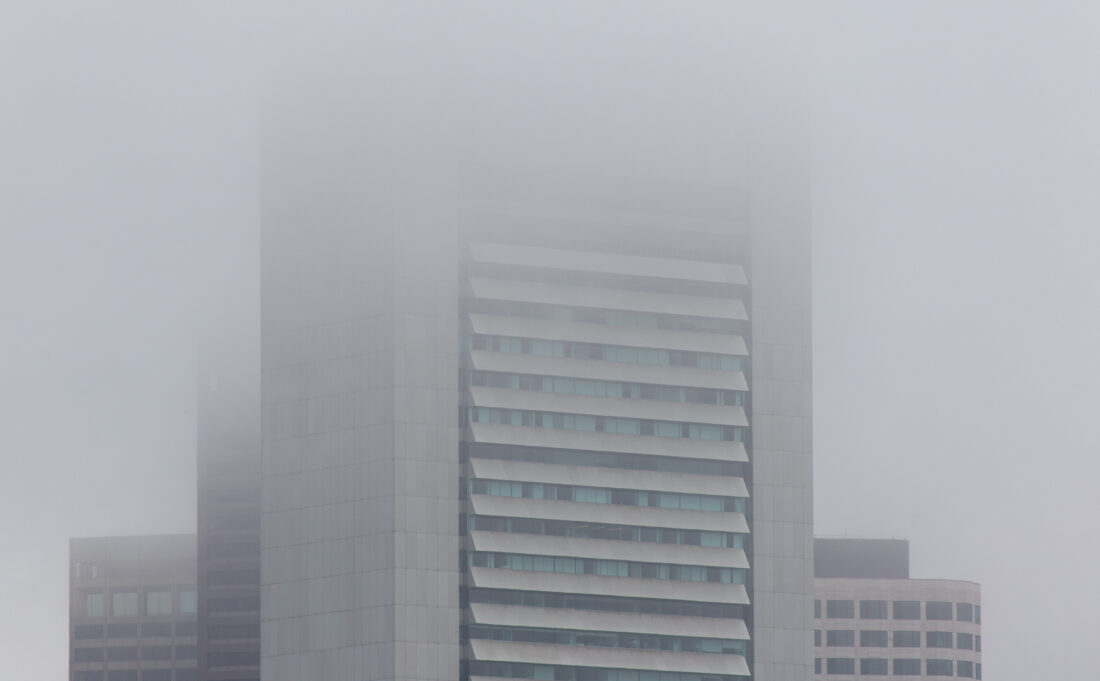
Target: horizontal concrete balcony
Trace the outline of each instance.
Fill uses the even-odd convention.
[[[740,462],[749,461],[744,443],[732,441],[695,440],[684,438],[670,438],[648,435],[631,435],[592,431],[581,431],[547,428],[484,423],[470,423],[471,442],[519,446],[592,451]]]
[[[748,356],[748,347],[743,337],[736,335],[662,329],[637,328],[587,323],[560,321],[479,313],[470,313],[469,318],[473,332],[481,334],[563,341],[581,342],[606,345],[656,349],[692,351],[740,356]]]
[[[712,675],[732,675],[748,676],[749,670],[745,658],[738,655],[731,655],[609,648],[590,646],[551,645],[476,639],[469,641],[473,659],[484,661],[515,662],[534,664],[646,670],[672,672],[683,672]]]
[[[687,473],[674,473],[589,466],[561,465],[479,458],[470,458],[469,463],[473,478],[523,482],[534,482],[607,488],[748,498],[749,491],[743,478],[734,476],[697,475]]]
[[[750,602],[745,585],[707,582],[690,582],[581,574],[554,573],[501,569],[482,567],[469,567],[470,582],[474,586],[484,588],[519,590],[629,598],[640,598],[740,605],[746,605]]]
[[[683,510],[608,504],[479,495],[471,495],[469,499],[474,514],[479,515],[597,523],[671,529],[748,533],[749,527],[744,514],[735,512]],[[682,549],[693,548],[710,548],[670,544],[651,544],[664,547],[666,552],[678,552]],[[645,547],[650,543],[638,542]]]
[[[748,281],[743,267],[730,264],[603,252],[582,251],[491,243],[475,243],[470,244],[472,261],[484,263],[514,265],[581,272],[603,273],[667,279],[745,285]]]
[[[744,549],[707,547],[622,541],[483,531],[469,531],[470,543],[474,551],[592,559],[724,568],[750,568]]]
[[[605,612],[601,611],[517,606],[483,603],[471,603],[469,607],[472,623],[531,628],[547,628],[584,631],[599,631],[739,640],[749,640],[749,633],[746,623],[739,619],[698,617],[641,613]]]

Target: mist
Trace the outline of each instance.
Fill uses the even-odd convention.
[[[1095,553],[1082,545],[1099,529],[1100,505],[1089,487],[1098,472],[1096,428],[1100,288],[1095,273],[1100,169],[1098,7],[1085,3],[859,3],[754,5],[706,3],[394,3],[258,4],[11,2],[0,10],[0,235],[0,307],[5,323],[0,356],[5,556],[0,600],[20,616],[0,624],[0,644],[17,676],[61,679],[66,672],[66,549],[70,536],[194,531],[196,342],[239,320],[257,278],[261,183],[270,135],[328,172],[337,163],[361,163],[387,192],[470,167],[520,167],[542,172],[729,186],[797,160],[812,192],[814,267],[815,516],[817,534],[909,537],[915,576],[976,580],[983,585],[986,675],[998,679],[1087,678],[1091,617],[1100,604],[1087,568]]]

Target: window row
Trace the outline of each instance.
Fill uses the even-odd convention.
[[[640,542],[687,545],[722,548],[746,548],[747,534],[737,533],[644,527],[582,521],[547,520],[531,518],[519,518],[471,515],[466,517],[466,529],[486,531]]]
[[[469,312],[569,322],[576,322],[621,327],[694,331],[713,333],[739,333],[745,331],[746,325],[744,321],[686,315],[670,314],[571,306],[520,301],[506,301],[479,299],[469,299],[466,304]]]
[[[460,443],[460,456],[467,457],[564,465],[602,467],[704,475],[745,476],[747,472],[747,463],[735,461],[718,461],[609,452],[527,447],[506,445]]]
[[[107,602],[111,605],[110,614],[114,616],[136,616],[143,613],[147,615],[168,615],[176,613],[190,614],[197,612],[197,592],[193,590],[179,591],[177,604],[172,590],[148,590],[143,594],[136,590],[131,591],[111,591],[109,602],[106,594],[102,592],[83,592],[83,615],[89,617],[101,617],[107,615]],[[144,595],[144,609],[140,606]]]
[[[590,503],[687,510],[718,511],[745,513],[747,499],[740,497],[726,497],[710,495],[657,492],[572,485],[536,483],[469,478],[467,482],[467,493],[507,497],[559,500]]]
[[[512,662],[495,662],[472,660],[463,664],[462,679],[478,676],[486,676],[500,678],[533,679],[537,681],[748,681],[748,677],[728,675],[703,674],[684,672],[648,671],[624,669],[580,667],[557,665],[543,665]]]
[[[631,418],[599,416],[485,407],[468,407],[460,412],[469,423],[485,423],[584,431],[592,431],[638,435],[653,435],[661,437],[721,441],[744,441],[744,428],[737,426],[728,426]]]
[[[466,602],[599,611],[739,619],[744,619],[748,616],[745,606],[737,604],[713,603],[637,598],[509,590],[487,589],[474,587],[460,592],[465,602],[461,605],[466,608]]]
[[[953,620],[980,623],[981,607],[970,603],[955,603],[944,601],[929,601],[924,603],[924,618],[930,620]],[[825,600],[825,617],[831,619],[852,619],[856,617],[856,601],[849,599]],[[889,600],[859,600],[859,619],[887,619]],[[921,601],[894,600],[892,604],[892,619],[921,620]],[[822,615],[821,600],[815,600],[814,609],[815,618],[821,619]]]
[[[104,648],[100,647],[86,648],[73,648],[73,662],[101,662],[105,659],[109,661],[138,661],[140,649],[140,660],[173,660],[173,649],[175,659],[195,659],[197,654],[195,645],[155,645],[153,646],[132,646]]]
[[[559,341],[477,334],[470,337],[469,345],[471,349],[488,351],[579,359],[590,359],[625,363],[739,371],[744,371],[748,365],[748,358],[743,356],[690,351],[668,350],[567,341]]]
[[[891,672],[896,676],[920,676],[922,672],[922,660],[918,658],[894,658],[890,660],[883,658],[860,658],[859,663],[859,675],[886,675]],[[955,661],[943,659],[926,659],[923,665],[925,676],[954,676],[981,679],[981,664],[968,661]],[[824,674],[849,675],[856,675],[856,658],[825,658],[824,663]],[[815,674],[822,674],[822,658],[815,658]]]
[[[563,377],[476,371],[470,371],[467,378],[469,385],[574,395],[662,401],[684,403],[744,406],[746,393],[741,391],[669,386],[650,384]]]
[[[197,668],[171,670],[167,669],[147,670],[140,671],[140,677],[138,670],[84,671],[73,671],[73,681],[197,681]]]
[[[498,568],[516,570],[623,577],[645,578],[697,582],[711,582],[741,584],[746,584],[747,570],[741,568],[713,567],[582,558],[544,556],[504,553],[471,551],[467,553],[466,564],[472,567]]]
[[[981,651],[981,636],[970,633],[955,633],[943,631],[927,631],[925,635],[925,646],[931,648],[954,648]],[[829,647],[854,647],[856,639],[855,630],[826,630],[824,644]],[[859,647],[887,647],[890,632],[883,630],[864,630],[859,632]],[[921,647],[921,631],[892,631],[894,647]],[[822,646],[822,630],[814,630],[815,646]]]
[[[139,627],[137,623],[126,622],[124,623],[109,623],[106,627],[102,624],[78,624],[73,626],[73,639],[80,640],[104,639],[105,634],[107,639],[137,638],[139,634]],[[173,630],[176,637],[194,637],[197,632],[197,627],[194,621],[188,622],[151,622],[142,623],[140,627],[140,633],[143,638],[152,638],[169,637],[173,635]]]
[[[468,638],[544,644],[652,650],[745,655],[747,641],[681,636],[614,632],[586,631],[540,628],[514,627],[474,624],[470,624],[465,627]]]

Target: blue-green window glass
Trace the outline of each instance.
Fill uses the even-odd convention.
[[[826,617],[832,619],[849,619],[855,617],[854,600],[826,600]]]
[[[888,660],[884,658],[862,658],[860,661],[860,675],[888,675]]]
[[[525,627],[515,627],[471,624],[466,628],[469,639],[481,639],[556,645],[589,646],[643,650],[664,650],[699,653],[744,655],[747,649],[746,641],[723,639],[665,635],[654,635],[630,633],[590,631]]]
[[[959,649],[969,650],[974,648],[974,635],[970,633],[963,633],[961,632],[956,635],[956,647]]]
[[[740,568],[714,567],[633,562],[629,561],[605,560],[484,552],[467,552],[469,566],[529,571],[552,572],[571,574],[593,574],[605,576],[645,578],[683,581],[746,584],[747,570]]]
[[[864,630],[860,632],[860,647],[888,647],[888,632],[884,630]]]
[[[921,645],[921,631],[899,631],[893,631],[893,647],[915,647],[919,648]]]
[[[928,659],[926,662],[926,672],[928,676],[954,676],[954,668],[953,661],[946,659]]]
[[[892,662],[892,672],[894,676],[913,675],[919,676],[921,673],[921,660],[918,658],[894,658]]]
[[[973,614],[974,606],[969,603],[956,603],[957,621],[964,621],[968,622],[973,621]]]
[[[928,631],[926,634],[926,645],[930,648],[953,648],[953,636],[952,632],[946,632]]]
[[[974,678],[974,663],[971,661],[958,660],[956,664],[957,670],[957,676],[967,678]]]
[[[830,647],[851,647],[855,645],[855,632],[852,630],[828,630],[826,633],[826,645]]]
[[[826,674],[837,674],[850,675],[855,673],[855,658],[827,658],[826,663]]]
[[[954,620],[953,606],[953,602],[932,601],[928,601],[925,607],[926,615],[926,619],[933,620]]]

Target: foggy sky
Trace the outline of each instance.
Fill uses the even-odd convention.
[[[14,677],[64,679],[67,662],[67,538],[73,536],[194,530],[194,337],[221,287],[237,284],[256,224],[258,101],[262,87],[302,77],[280,69],[315,51],[362,57],[390,87],[377,103],[446,135],[457,130],[468,153],[549,165],[723,183],[733,175],[749,122],[773,132],[801,122],[810,141],[814,205],[815,504],[817,533],[910,537],[914,576],[969,579],[983,583],[984,673],[989,680],[1090,679],[1094,613],[1100,606],[1090,567],[1100,514],[1094,487],[1100,438],[1096,428],[1100,288],[1096,275],[1100,98],[1095,91],[1100,55],[1095,39],[1100,7],[1086,3],[870,3],[762,8],[721,3],[397,3],[370,7],[370,23],[349,5],[260,13],[258,3],[40,3],[27,1],[0,6],[0,369],[1,517],[0,601],[13,616],[0,621],[0,649]],[[439,90],[404,84],[410,73]]]

